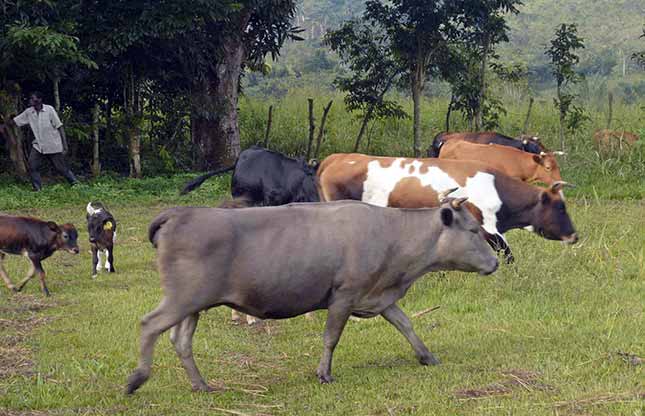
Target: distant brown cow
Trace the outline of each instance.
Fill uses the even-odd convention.
[[[602,151],[619,149],[620,150],[630,147],[641,138],[633,133],[625,131],[617,131],[605,129],[595,131],[593,139],[598,149]]]
[[[6,215],[0,215],[0,275],[9,289],[15,291],[20,291],[24,286],[34,275],[38,274],[41,288],[44,294],[49,296],[49,291],[45,282],[45,274],[41,261],[51,256],[56,250],[63,249],[74,254],[79,254],[79,249],[77,242],[77,231],[73,224],[64,224],[60,226],[53,222],[47,222],[33,217],[18,217]],[[31,268],[26,278],[15,287],[1,265],[6,254],[22,255],[29,258],[31,262]]]
[[[530,153],[506,146],[494,144],[479,144],[458,140],[452,140],[446,142],[442,147],[439,159],[473,160],[482,162],[512,177],[529,183],[540,182],[550,185],[557,181],[562,181],[559,167],[554,152],[536,154]]]

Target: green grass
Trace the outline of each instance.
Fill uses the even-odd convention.
[[[123,396],[124,381],[137,364],[139,318],[156,306],[161,296],[154,251],[146,238],[147,223],[164,207],[179,204],[214,205],[226,187],[226,177],[182,200],[173,193],[188,177],[126,183],[119,187],[94,185],[81,188],[51,187],[44,191],[52,206],[40,201],[30,210],[23,209],[36,201],[22,186],[9,187],[12,203],[2,198],[2,210],[26,212],[57,221],[73,221],[80,229],[81,255],[58,253],[44,263],[52,296],[44,301],[36,281],[29,282],[24,294],[10,295],[3,286],[0,290],[0,369],[21,350],[32,363],[29,372],[0,378],[0,414],[32,410],[56,414],[157,414],[385,415],[517,414],[522,415],[580,414],[637,415],[645,412],[645,365],[632,366],[615,353],[624,352],[645,357],[643,293],[645,289],[645,207],[642,201],[609,201],[591,198],[570,199],[569,210],[581,236],[580,244],[569,247],[518,230],[507,234],[518,261],[488,277],[455,272],[430,274],[419,281],[399,304],[409,314],[440,304],[440,309],[412,320],[419,335],[443,363],[435,368],[418,366],[408,342],[381,318],[348,324],[335,354],[333,368],[336,384],[319,386],[314,372],[322,350],[321,335],[326,312],[316,312],[312,321],[302,317],[281,321],[269,321],[257,328],[230,325],[228,308],[217,308],[203,314],[195,336],[195,358],[204,376],[221,390],[211,394],[190,393],[190,384],[165,334],[157,343],[152,378],[132,397]],[[91,262],[84,225],[84,202],[90,198],[104,198],[120,223],[116,260],[117,273],[90,279]],[[14,281],[27,272],[26,260],[12,255],[5,264]],[[505,394],[469,398],[467,390],[479,392],[494,390]]]

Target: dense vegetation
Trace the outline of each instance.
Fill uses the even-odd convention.
[[[62,2],[5,2],[0,15],[2,34],[0,41],[0,113],[3,120],[25,108],[27,92],[38,88],[46,93],[46,102],[60,107],[70,144],[69,159],[75,171],[85,176],[102,171],[131,176],[169,174],[232,162],[239,136],[243,147],[263,139],[269,103],[279,103],[282,108],[291,105],[289,123],[283,118],[271,127],[272,142],[278,149],[301,155],[309,117],[301,111],[309,97],[316,99],[318,121],[325,96],[334,100],[325,134],[327,138],[319,156],[332,152],[352,150],[360,125],[341,103],[346,96],[339,96],[334,79],[348,70],[323,41],[323,36],[349,19],[361,16],[365,9],[363,2],[341,0],[325,2],[280,3],[274,14],[247,15],[228,3],[192,11],[176,0],[159,9],[142,2],[132,2],[124,9],[115,3],[107,9],[86,1],[81,8]],[[555,95],[544,49],[559,22],[575,22],[585,43],[577,70],[587,76],[571,91],[591,117],[569,140],[578,140],[582,150],[596,128],[605,127],[607,93],[612,91],[616,105],[612,127],[637,132],[644,125],[639,111],[645,92],[644,71],[635,58],[645,47],[639,15],[643,6],[637,1],[605,2],[532,0],[518,6],[519,13],[506,15],[510,42],[497,45],[486,79],[486,90],[475,84],[474,104],[479,105],[485,95],[483,127],[514,134],[522,130],[521,113],[525,112],[530,96],[548,103]],[[230,74],[227,83],[212,80],[211,85],[228,85],[226,92],[213,90],[205,96],[196,95],[219,72],[208,64],[210,55],[226,65],[221,42],[204,49],[199,44],[236,17],[254,22],[256,41],[240,47],[247,53],[239,68],[243,100],[236,106],[227,105],[229,116],[213,118],[206,113],[221,107],[214,97],[235,93],[237,76]],[[398,121],[387,117],[366,124],[365,147],[369,140],[371,152],[412,155],[413,119],[412,95],[404,77],[386,94],[389,102],[398,103],[409,117]],[[421,98],[418,146],[423,147],[444,125],[451,94],[462,87],[431,69]],[[0,152],[0,170],[26,177],[25,155],[31,134],[27,128],[7,133],[0,122],[0,138],[6,151]],[[551,110],[538,104],[531,115],[531,130],[539,132],[553,147]],[[460,119],[471,110],[453,105],[452,130],[473,127]],[[249,0],[247,12],[263,5]],[[220,133],[233,125],[232,135]],[[98,160],[93,160],[96,147],[100,148]],[[286,41],[301,37],[303,41]]]

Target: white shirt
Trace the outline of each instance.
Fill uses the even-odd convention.
[[[30,107],[13,119],[16,124],[21,127],[29,124],[35,137],[32,145],[34,149],[43,154],[60,153],[63,151],[61,136],[58,130],[62,124],[55,110],[52,106],[43,104],[42,111],[36,111],[35,107]]]

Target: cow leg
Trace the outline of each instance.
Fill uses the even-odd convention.
[[[29,271],[27,275],[17,286],[17,290],[18,292],[22,290],[26,284],[34,275],[36,271],[36,267],[33,261],[34,260],[30,261],[30,267]]]
[[[170,339],[174,346],[177,353],[188,376],[191,381],[193,391],[203,391],[208,392],[214,390],[204,380],[199,371],[194,360],[192,349],[192,341],[199,317],[199,312],[188,316],[183,321],[176,325],[171,330]]]
[[[180,312],[181,308],[177,305],[172,305],[165,297],[156,309],[145,316],[141,321],[140,356],[137,369],[132,373],[128,379],[126,390],[126,394],[131,394],[143,384],[150,376],[154,348],[157,338],[165,331],[181,322],[186,316],[184,312]]]
[[[113,251],[113,247],[108,247],[105,251],[106,259],[105,268],[108,272],[113,273],[115,272],[114,264]]]
[[[93,279],[97,277],[97,264],[99,269],[100,267],[100,256],[98,248],[94,245],[93,244],[91,248],[92,256],[92,277]]]
[[[9,278],[5,270],[4,271],[3,262],[5,257],[4,253],[0,252],[0,276],[4,281],[9,290],[13,291],[17,291],[16,287],[13,284]]]
[[[328,306],[328,314],[323,337],[323,354],[317,370],[317,375],[320,383],[330,383],[334,381],[331,375],[332,355],[348,319],[351,313],[351,308],[348,302],[342,302],[338,301]]]
[[[429,351],[421,339],[416,334],[413,329],[412,323],[402,310],[396,304],[392,304],[380,314],[399,331],[409,342],[414,350],[419,361],[423,365],[435,365],[439,364],[439,360],[435,358],[433,354]]]
[[[46,277],[45,272],[42,266],[40,259],[36,258],[31,258],[33,264],[35,268],[35,270],[39,277],[40,285],[42,291],[46,296],[50,296],[50,293],[46,285],[45,278]]]

